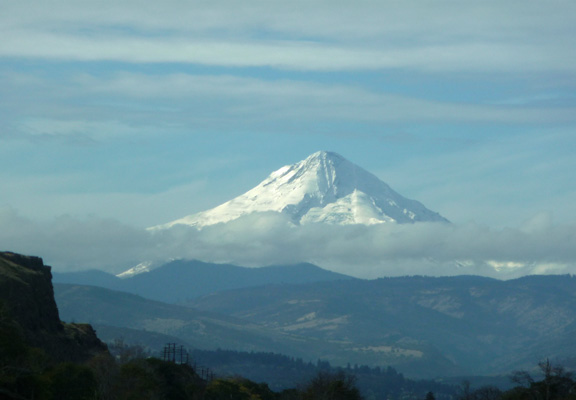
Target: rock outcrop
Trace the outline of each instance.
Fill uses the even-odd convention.
[[[26,256],[10,252],[0,252],[0,319],[4,322],[16,325],[27,345],[42,349],[55,362],[82,362],[88,360],[96,355],[108,352],[106,345],[99,340],[93,328],[87,324],[67,324],[60,321],[52,284],[51,268],[45,265],[40,257]]]

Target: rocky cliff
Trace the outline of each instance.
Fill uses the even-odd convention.
[[[75,362],[81,362],[107,351],[106,346],[99,340],[91,326],[87,324],[65,324],[60,321],[57,307],[54,298],[51,269],[49,266],[45,266],[41,258],[21,255],[10,252],[0,252],[0,323],[14,325],[28,346],[42,349],[54,362],[70,361]]]

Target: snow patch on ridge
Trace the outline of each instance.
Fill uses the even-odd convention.
[[[123,279],[130,278],[136,275],[138,275],[144,273],[150,272],[150,267],[154,264],[150,261],[146,261],[148,262],[143,262],[123,272],[116,275],[116,277]]]
[[[122,279],[131,278],[140,274],[147,273],[165,263],[167,263],[175,260],[175,258],[171,258],[161,261],[146,261],[142,262],[135,266],[123,272],[115,275],[117,277]]]

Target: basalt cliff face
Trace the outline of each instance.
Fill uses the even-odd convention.
[[[108,351],[105,344],[100,341],[92,327],[87,324],[67,324],[60,321],[53,290],[51,268],[44,265],[41,258],[22,255],[10,252],[0,252],[0,328],[7,326],[15,327],[20,333],[27,345],[41,349],[55,362],[81,362]]]

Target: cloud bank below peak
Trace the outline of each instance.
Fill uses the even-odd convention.
[[[331,226],[317,224],[295,227],[284,217],[276,213],[267,213],[247,216],[226,224],[219,224],[199,230],[182,226],[159,232],[152,232],[128,226],[117,221],[94,218],[80,219],[68,216],[37,223],[19,215],[14,209],[1,209],[0,214],[0,239],[5,249],[40,256],[57,271],[92,269],[101,269],[116,273],[123,271],[143,261],[159,262],[173,258],[197,259],[214,262],[229,262],[252,267],[308,261],[330,270],[364,278],[421,274],[430,276],[468,274],[490,276],[504,279],[531,274],[543,274],[576,273],[576,224],[555,225],[546,214],[536,216],[518,228],[493,229],[476,224],[454,224],[420,223],[408,225],[387,224],[368,226],[361,225]]]

